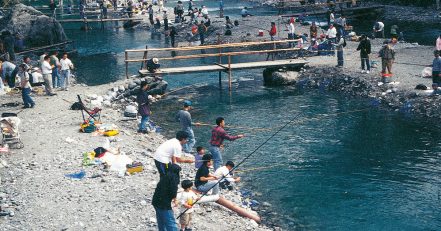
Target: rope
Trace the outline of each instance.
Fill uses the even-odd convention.
[[[281,131],[291,123],[300,117],[301,114],[302,116],[302,113],[299,113],[286,123],[261,144],[256,148],[249,154],[239,163],[229,171],[229,173],[223,176],[211,187],[205,192],[202,195],[202,196],[197,199],[193,204],[193,205],[197,203],[202,197],[206,196],[209,191],[217,185],[224,179],[225,179],[225,176],[230,174],[241,165],[255,153],[263,146],[267,143]],[[185,212],[189,210],[189,208],[186,208],[183,212],[182,211],[176,219],[180,218]]]

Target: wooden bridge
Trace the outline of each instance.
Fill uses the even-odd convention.
[[[128,64],[134,62],[141,62],[141,68],[139,71],[139,75],[150,76],[179,74],[213,72],[219,72],[219,85],[221,85],[222,72],[228,73],[229,90],[231,91],[232,87],[232,70],[249,69],[276,67],[300,67],[308,63],[306,60],[296,59],[292,59],[274,60],[275,54],[282,52],[295,52],[300,50],[300,48],[289,47],[290,43],[295,44],[299,40],[283,40],[279,41],[255,42],[234,43],[213,45],[197,46],[170,48],[150,48],[134,50],[125,50],[126,76],[128,79]],[[149,52],[161,53],[159,52],[175,52],[202,51],[207,52],[207,51],[214,50],[218,52],[212,53],[194,54],[165,57],[160,57],[154,56],[161,61],[170,60],[181,60],[203,58],[214,57],[218,57],[218,62],[209,65],[195,66],[171,67],[161,68],[159,71],[152,73],[145,69],[147,61],[151,58],[148,57]],[[272,56],[273,60],[236,63],[232,63],[231,56],[238,56],[260,54],[264,54],[268,54],[268,57]],[[143,53],[142,59],[129,59],[129,53]],[[227,57],[228,63],[222,65],[222,57]],[[239,49],[239,51],[230,51],[222,52],[226,49]],[[286,44],[284,49],[276,47],[282,44]],[[270,49],[262,49],[262,46],[268,46],[273,47]]]

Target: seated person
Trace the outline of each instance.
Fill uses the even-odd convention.
[[[243,17],[254,16],[252,15],[248,12],[248,8],[246,7],[244,7],[241,11],[241,16]]]
[[[234,26],[234,25],[230,18],[228,17],[230,16],[225,16],[226,22],[226,28],[229,29],[233,28]]]
[[[159,71],[160,66],[159,61],[157,58],[152,58],[147,61],[147,69],[150,73],[154,73],[158,71]]]
[[[225,177],[220,181],[219,186],[221,187],[219,188],[232,190],[235,183],[240,182],[240,177],[233,177],[233,173],[231,172],[230,174],[230,171],[234,168],[235,164],[231,161],[227,161],[226,165],[221,167],[215,171],[214,175],[219,179],[222,179],[220,178]]]
[[[212,164],[212,159],[213,159],[211,154],[205,154],[202,158],[203,163],[202,165],[197,171],[195,179],[195,185],[197,189],[198,190],[204,193],[210,191],[208,190],[212,189],[212,195],[217,195],[219,191],[219,186],[217,181],[217,177],[209,172],[209,168]]]

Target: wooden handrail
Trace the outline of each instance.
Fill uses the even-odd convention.
[[[284,40],[274,41],[256,42],[234,43],[223,44],[209,45],[200,46],[188,47],[166,48],[155,48],[141,49],[125,50],[125,52],[135,52],[156,51],[181,51],[202,50],[206,49],[225,48],[238,47],[253,46],[269,44],[275,44],[293,42],[297,42],[301,39],[297,39],[295,40]]]
[[[203,54],[196,55],[178,56],[166,58],[157,58],[160,60],[169,60],[188,59],[202,58],[211,57],[234,56],[243,55],[253,54],[266,53],[278,52],[285,51],[297,51],[301,49],[299,48],[287,48],[283,49],[269,50],[251,51],[231,52],[223,53]],[[147,59],[135,59],[133,60],[125,60],[126,63],[133,62],[143,62],[149,60]]]
[[[23,54],[39,50],[50,48],[58,46],[60,46],[72,43],[74,42],[71,40],[67,41],[61,43],[53,44],[45,46],[32,48],[30,49],[15,53],[15,54],[19,55],[17,54]]]

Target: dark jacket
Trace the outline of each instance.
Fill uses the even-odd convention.
[[[366,40],[362,40],[359,44],[357,48],[360,52],[360,56],[363,57],[367,57],[371,52],[371,44],[369,39],[364,39]]]
[[[161,177],[158,183],[154,193],[152,201],[152,205],[157,208],[167,210],[171,210],[171,202],[177,195],[178,185],[180,180],[179,175],[179,171],[182,169],[178,165],[172,164],[167,174]]]
[[[150,114],[150,109],[148,97],[148,93],[147,92],[140,89],[140,92],[138,93],[136,101],[137,101],[138,105],[138,111],[141,116],[149,116]]]

